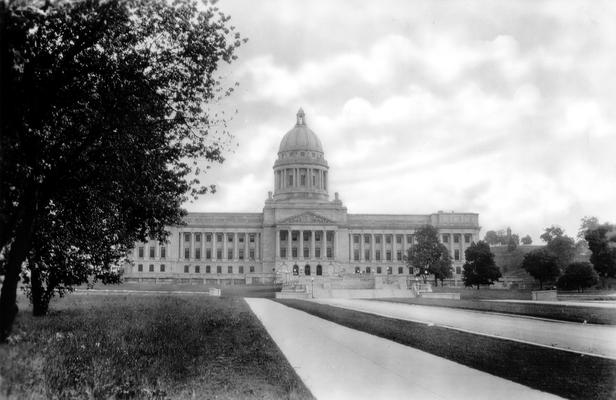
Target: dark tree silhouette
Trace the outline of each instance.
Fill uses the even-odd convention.
[[[477,243],[472,243],[465,251],[465,257],[466,261],[463,267],[463,279],[465,286],[475,286],[478,290],[480,285],[491,285],[502,276],[500,271],[494,261],[494,255],[491,251],[487,242],[480,241]]]

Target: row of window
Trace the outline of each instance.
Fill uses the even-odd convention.
[[[195,242],[201,242],[203,235],[206,243],[210,243],[212,240],[214,234],[208,233],[203,234],[199,232],[184,232],[184,242],[191,242],[191,235],[194,235]],[[237,234],[239,243],[244,243],[246,235],[248,236],[249,243],[255,243],[256,234],[252,233],[251,234]],[[216,241],[220,243],[223,242],[224,236],[226,234],[220,233],[216,233]],[[232,243],[234,240],[235,233],[227,233],[226,236],[228,242]]]
[[[364,249],[364,261],[381,261],[381,250],[374,250],[374,260],[372,260],[372,255],[370,249]],[[360,261],[360,249],[354,249],[353,256],[353,261]],[[461,258],[461,253],[459,249],[454,249],[454,260],[458,262]],[[396,261],[403,261],[403,252],[400,250],[396,250]],[[392,251],[388,250],[385,253],[385,261],[392,261]]]
[[[318,259],[322,258],[321,247],[315,247],[314,252],[314,258]],[[298,258],[299,250],[297,247],[291,247],[291,258]],[[326,258],[330,259],[333,258],[333,251],[332,247],[326,247]],[[280,258],[287,258],[287,247],[280,247]],[[310,247],[303,247],[303,258],[310,258]]]
[[[468,244],[471,243],[472,239],[472,235],[470,234],[464,234],[464,242]],[[453,242],[456,243],[460,243],[461,238],[462,234],[453,234]],[[442,237],[442,242],[445,243],[449,243],[450,238],[450,234],[443,234]]]
[[[314,232],[315,238],[315,242],[321,242],[322,236],[323,236],[322,231],[303,231],[303,241],[308,242],[311,238],[310,239],[311,232]],[[280,230],[280,241],[284,242],[288,241],[289,232],[286,230]],[[300,231],[291,231],[291,241],[295,242],[299,240],[299,235]],[[333,242],[334,232],[328,231],[330,232],[326,232],[326,242]]]
[[[227,249],[226,260],[232,260],[235,258],[233,249]],[[223,249],[217,249],[215,254],[217,260],[223,260]],[[238,249],[238,260],[245,260],[245,249]],[[194,249],[194,258],[198,260],[201,259],[201,248]],[[205,259],[209,260],[212,259],[212,249],[205,249]],[[255,248],[250,248],[248,254],[250,260],[255,260]],[[184,258],[189,260],[190,256],[190,248],[184,248]]]
[[[404,235],[400,234],[393,235],[392,233],[384,235],[386,244],[391,244],[394,236],[397,244],[402,244]],[[442,234],[442,243],[449,243],[450,239],[450,236],[453,236],[453,243],[460,243],[461,238],[462,234]],[[372,234],[363,234],[364,244],[370,244],[371,240]],[[355,244],[359,244],[362,235],[358,234],[353,234],[353,241]],[[414,234],[406,234],[406,243],[413,243],[414,238]],[[469,244],[472,240],[472,234],[464,234],[464,242]],[[375,244],[381,244],[381,234],[374,234],[374,238]]]
[[[197,265],[191,267],[190,265],[184,265],[184,273],[190,273],[191,271],[195,273],[201,273],[201,266]],[[206,265],[204,273],[212,273],[213,269],[211,265]],[[244,266],[237,266],[237,273],[243,274],[245,270]],[[232,274],[234,273],[234,266],[227,266],[227,273]],[[138,264],[137,267],[138,272],[144,272],[144,264]],[[166,268],[165,264],[159,264],[159,272],[165,272]],[[216,273],[221,274],[223,270],[223,266],[216,266]],[[155,272],[155,268],[154,264],[150,264],[148,268],[149,272]],[[250,265],[249,270],[250,274],[255,272],[255,267]]]

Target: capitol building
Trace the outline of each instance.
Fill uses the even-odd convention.
[[[329,191],[329,167],[322,144],[318,137],[308,126],[304,112],[300,109],[297,114],[295,126],[282,137],[273,169],[273,192],[269,192],[262,211],[253,213],[189,213],[185,218],[186,225],[168,227],[170,234],[165,244],[154,240],[144,243],[137,243],[124,269],[125,281],[219,284],[248,284],[311,279],[319,281],[348,275],[375,276],[383,275],[414,276],[413,272],[404,262],[405,251],[413,244],[415,230],[427,223],[437,228],[441,241],[450,251],[453,262],[453,278],[460,281],[465,249],[474,241],[479,241],[478,213],[439,212],[425,215],[351,214],[336,193],[331,199]]]

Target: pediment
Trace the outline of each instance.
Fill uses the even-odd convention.
[[[289,225],[294,224],[321,224],[319,225],[328,224],[335,224],[335,222],[329,219],[311,212],[306,212],[304,213],[289,217],[283,220],[278,222],[278,224],[287,224]]]

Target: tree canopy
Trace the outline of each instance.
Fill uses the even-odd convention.
[[[560,275],[560,269],[558,265],[558,259],[552,252],[545,248],[541,248],[532,251],[525,255],[522,265],[522,268],[528,272],[532,276],[539,281],[541,289],[544,282],[552,281]]]
[[[425,225],[417,230],[414,235],[416,243],[407,250],[406,261],[408,266],[419,270],[418,275],[424,277],[429,274],[434,275],[435,286],[438,279],[442,280],[452,275],[451,268],[451,257],[447,248],[439,241],[437,229],[430,225]]]
[[[82,281],[87,274],[102,277],[136,242],[153,237],[165,241],[165,226],[182,223],[184,200],[207,192],[209,187],[199,181],[204,162],[222,162],[227,137],[225,116],[212,112],[212,105],[230,93],[234,87],[225,87],[216,73],[219,64],[231,62],[243,40],[229,24],[229,18],[212,6],[200,11],[194,1],[154,2],[146,0],[87,1],[26,3],[18,1],[0,4],[1,33],[1,95],[2,129],[0,152],[0,245],[4,278],[0,300],[0,341],[8,337],[16,311],[16,290],[23,263],[27,261],[26,279],[44,279],[39,283],[63,288]]]
[[[491,251],[489,246],[484,240],[470,245],[465,251],[465,257],[466,261],[463,267],[463,279],[465,286],[476,286],[478,290],[480,285],[490,285],[497,281],[502,276],[500,271],[494,261],[494,255]]]
[[[583,291],[583,289],[591,287],[597,284],[599,280],[598,276],[592,265],[586,262],[575,262],[568,265],[565,270],[563,275],[557,280],[557,285],[560,289],[569,290],[574,290]]]
[[[566,235],[563,229],[553,225],[553,226],[546,228],[544,233],[539,237],[546,242],[546,248],[557,260],[558,268],[562,271],[573,261],[576,253],[576,248],[574,239]]]
[[[524,245],[531,245],[532,243],[532,239],[530,235],[527,235],[523,237],[522,236],[521,243]]]
[[[610,277],[616,277],[616,226],[606,223],[597,226],[593,229],[588,229],[585,234],[584,238],[588,242],[588,246],[592,253],[590,260],[594,268],[602,279]]]

